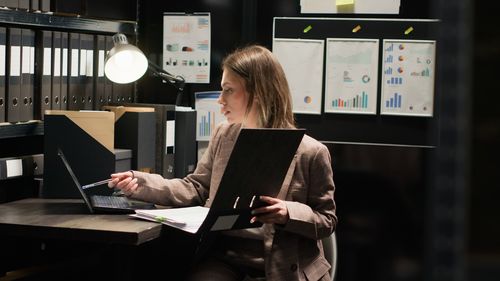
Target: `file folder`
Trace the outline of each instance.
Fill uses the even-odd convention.
[[[118,103],[122,101],[118,100],[120,99],[114,100],[113,86],[114,83],[111,81],[106,77],[105,78],[105,97],[107,104],[114,103]],[[112,36],[105,36],[105,54],[107,55],[110,50],[114,47],[114,42],[113,44]]]
[[[52,86],[51,82],[52,64],[52,32],[50,31],[43,30],[39,32],[39,42],[38,46],[40,46],[37,51],[38,55],[38,64],[40,69],[38,72],[38,77],[39,84],[38,95],[36,100],[36,107],[38,110],[36,113],[36,117],[41,120],[45,119],[44,118],[44,114],[46,110],[50,110],[52,106]]]
[[[105,93],[105,80],[104,67],[106,51],[105,46],[105,35],[96,35],[96,51],[95,49],[96,58],[94,60],[96,66],[94,69],[94,75],[96,83],[94,98],[95,106],[96,110],[102,110],[102,107],[106,105],[107,101]]]
[[[76,110],[83,109],[81,101],[82,93],[79,74],[80,68],[80,35],[77,33],[69,33],[69,69],[68,104],[68,110]]]
[[[51,109],[56,110],[61,109],[61,32],[54,31],[52,34],[52,76],[51,74],[52,82],[52,93],[51,97],[52,103]]]
[[[34,73],[32,70],[32,65],[34,68],[34,62],[32,62],[32,56],[34,58],[34,54],[32,55],[32,49],[34,52],[34,31],[27,29],[21,29],[21,85],[20,114],[20,121],[27,121],[33,119],[33,106],[34,90],[33,77]]]
[[[81,41],[81,60],[80,75],[83,91],[83,101],[84,99],[83,108],[86,110],[90,110],[94,109],[94,80],[93,67],[94,61],[93,57],[94,51],[94,36],[89,34],[80,34]]]
[[[68,76],[69,70],[69,53],[68,46],[69,48],[68,36],[68,32],[61,32],[61,88],[60,92],[61,100],[61,110],[68,110],[68,80],[69,74]]]
[[[0,27],[0,122],[6,122],[6,105],[7,101],[6,96],[6,77],[5,79],[6,71],[6,58],[7,60],[6,51],[6,35],[7,29],[4,27]]]
[[[21,78],[21,29],[17,28],[8,28],[8,46],[9,46],[7,55],[8,57],[8,62],[7,93],[7,115],[6,117],[7,121],[12,123],[19,122],[21,119],[20,113],[21,85],[20,86]]]

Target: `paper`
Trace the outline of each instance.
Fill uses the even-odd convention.
[[[135,210],[136,214],[129,215],[130,216],[156,222],[162,223],[181,230],[191,233],[196,233],[199,229],[203,223],[209,211],[209,208],[200,206],[196,206],[192,207],[186,207],[166,209],[155,209]]]
[[[195,14],[165,13],[163,20],[163,59],[162,68],[168,72],[175,76],[179,75],[183,77],[187,83],[210,83],[210,56],[211,50],[210,45],[211,31],[210,14]]]
[[[375,114],[377,105],[378,58],[379,43],[378,39],[327,38],[326,78],[324,112],[345,113]]]
[[[305,114],[321,114],[323,71],[324,47],[324,40],[311,40],[293,39],[275,38],[273,41],[273,53],[275,54],[282,66],[289,84],[293,102],[293,112]]]
[[[435,61],[436,41],[418,40],[394,40],[388,39],[383,41],[382,77],[381,82],[382,86],[382,90],[380,106],[380,112],[384,115],[396,115],[433,117],[434,97]]]

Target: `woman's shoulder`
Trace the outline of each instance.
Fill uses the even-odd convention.
[[[324,144],[312,137],[306,134],[305,134],[299,146],[298,150],[299,154],[314,155],[318,153],[318,151],[328,151],[328,149]]]

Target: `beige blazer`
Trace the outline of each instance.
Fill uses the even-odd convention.
[[[327,147],[309,136],[305,135],[292,162],[278,198],[286,200],[289,216],[289,220],[286,225],[264,225],[264,240],[266,252],[265,261],[265,268],[267,280],[284,280],[288,281],[299,280],[331,280],[328,272],[331,266],[324,257],[321,239],[329,236],[335,229],[337,222],[335,211],[333,174],[330,154]],[[217,127],[205,153],[198,163],[194,172],[182,179],[174,179],[168,180],[159,175],[133,171],[134,175],[138,180],[139,187],[131,197],[168,206],[184,206],[203,205],[209,207],[215,195],[228,160],[241,127],[239,124],[224,124]]]

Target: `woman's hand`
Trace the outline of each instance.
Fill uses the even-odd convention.
[[[279,199],[267,196],[259,196],[260,201],[267,204],[267,206],[260,207],[252,210],[252,215],[254,215],[251,220],[251,224],[257,221],[264,223],[285,224],[289,218],[287,207],[284,201]]]
[[[126,171],[128,172],[123,172],[111,174],[111,178],[112,180],[108,183],[108,187],[111,188],[117,188],[123,191],[124,194],[128,196],[132,194],[137,188],[138,186],[137,182],[137,178],[134,178],[133,173],[130,171]]]

